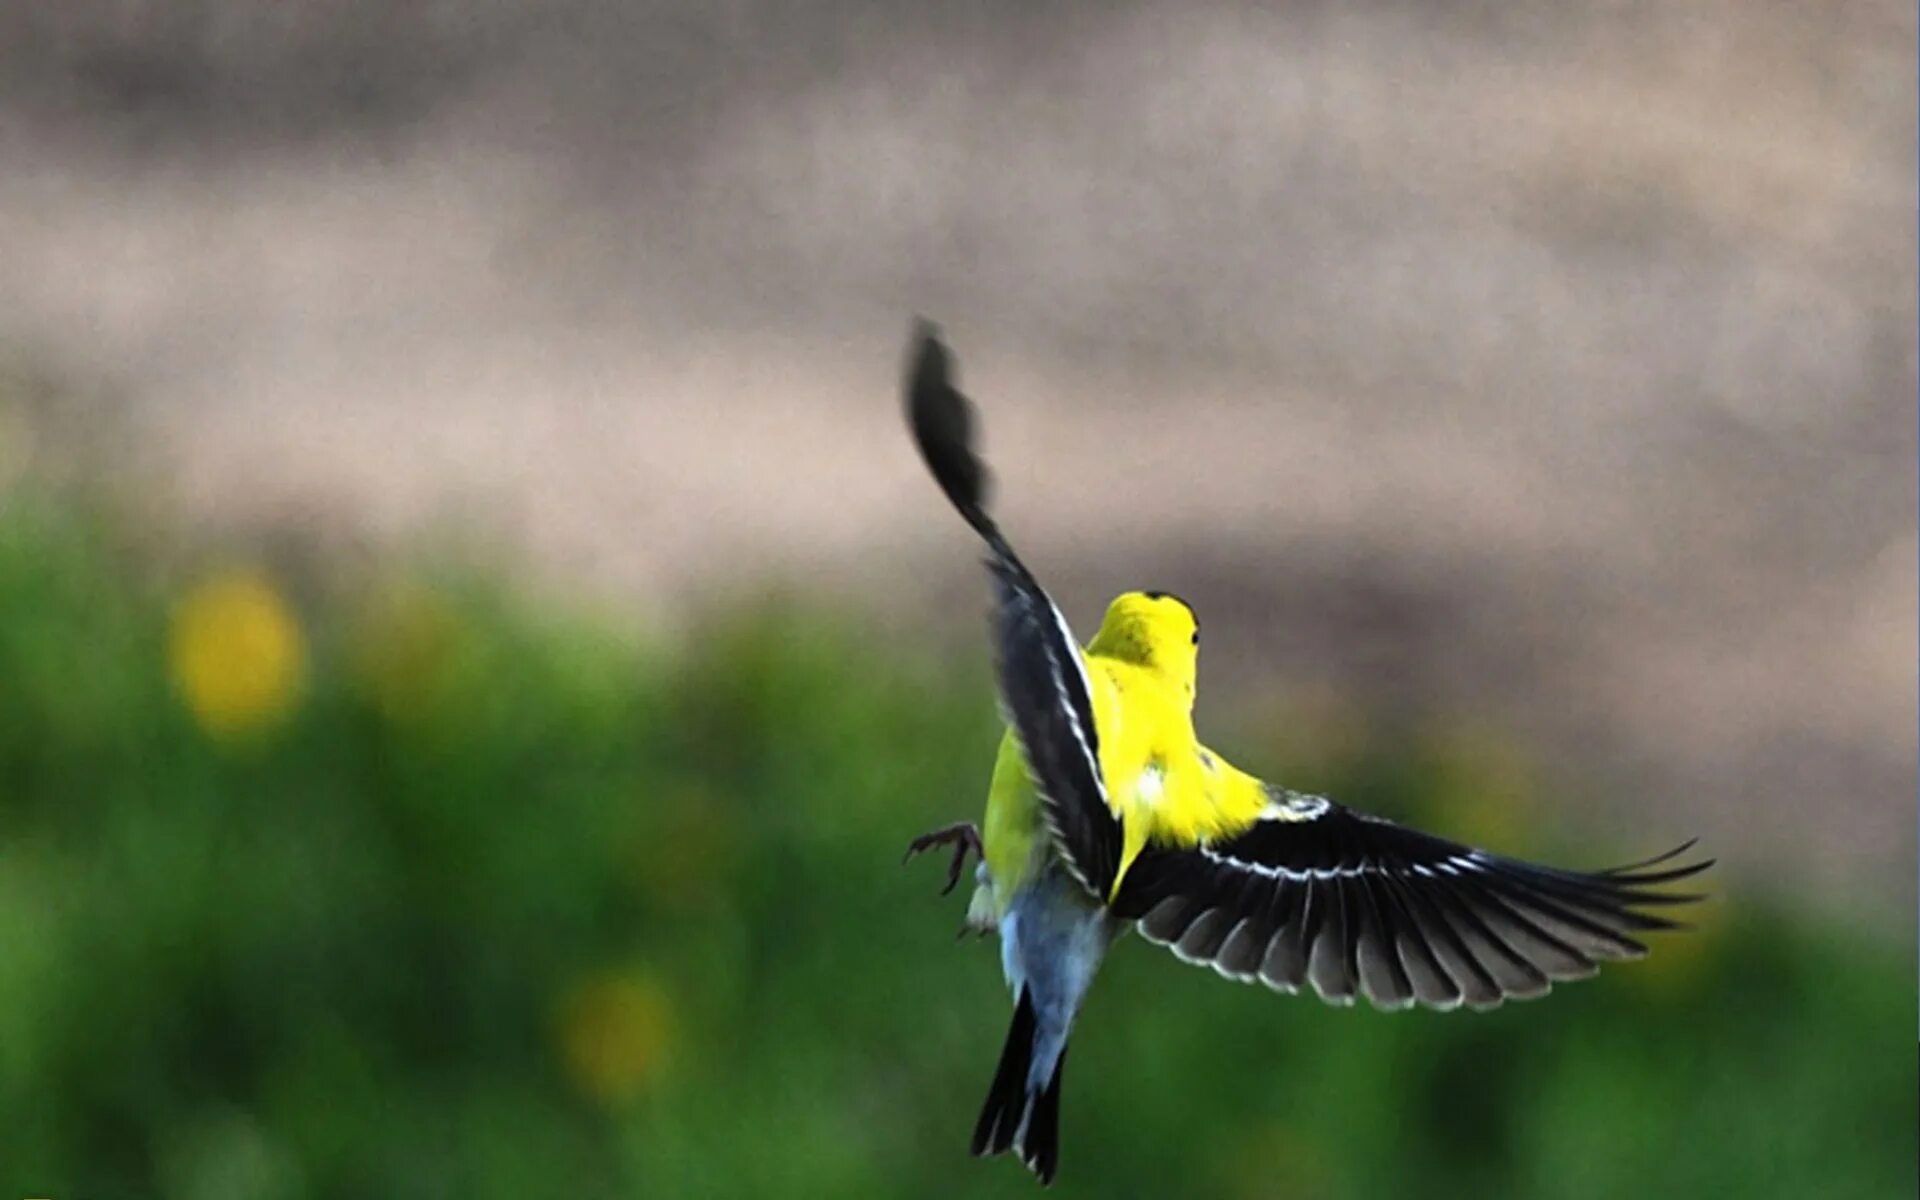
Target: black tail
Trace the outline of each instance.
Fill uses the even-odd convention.
[[[1042,1092],[1035,1100],[1026,1131],[1020,1147],[1023,1160],[1044,1186],[1051,1183],[1057,1171],[1059,1158],[1059,1121],[1060,1099],[1066,1049],[1062,1047],[1051,1076]]]
[[[1063,1049],[1048,1080],[1038,1095],[1028,1092],[1027,1083],[1036,1034],[1035,1010],[1028,994],[1023,988],[992,1084],[974,1131],[971,1148],[975,1156],[995,1155],[1014,1149],[1043,1184],[1050,1184],[1057,1172],[1059,1145],[1058,1131],[1060,1096],[1065,1054]]]

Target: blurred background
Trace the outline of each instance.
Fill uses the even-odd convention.
[[[1118,946],[1082,1020],[1064,1106],[1062,1193],[1317,1197],[1913,1194],[1915,1182],[1916,364],[1915,9],[1900,2],[1103,4],[438,3],[24,2],[0,9],[0,1191],[57,1197],[1026,1195],[1018,1167],[964,1156],[1008,1015],[992,945],[953,942],[965,896],[938,898],[939,865],[897,866],[908,837],[980,809],[996,736],[976,549],[924,476],[899,422],[897,386],[911,313],[941,321],[983,412],[1004,522],[1084,635],[1116,591],[1164,587],[1193,601],[1206,627],[1200,724],[1245,767],[1505,851],[1597,867],[1699,836],[1720,861],[1697,930],[1591,982],[1488,1015],[1339,1011],[1224,983],[1132,938]]]

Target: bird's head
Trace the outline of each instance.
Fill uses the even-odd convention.
[[[1100,629],[1088,648],[1093,653],[1134,663],[1162,674],[1171,684],[1183,691],[1191,703],[1195,688],[1199,635],[1198,619],[1189,603],[1167,592],[1147,591],[1123,593],[1110,604]]]

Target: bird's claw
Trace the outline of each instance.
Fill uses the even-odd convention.
[[[912,840],[902,860],[903,864],[921,853],[940,845],[953,844],[954,854],[949,868],[947,881],[940,894],[945,895],[951,893],[958,883],[969,849],[978,857],[985,858],[978,828],[972,822],[960,822],[929,832]]]

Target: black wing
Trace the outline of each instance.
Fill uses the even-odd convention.
[[[972,404],[953,386],[950,355],[933,326],[922,321],[917,328],[906,388],[909,423],[922,456],[950,501],[987,544],[997,600],[993,617],[999,691],[1008,722],[1023,746],[1056,848],[1068,869],[1095,898],[1105,902],[1112,893],[1122,846],[1121,820],[1109,805],[1099,765],[1098,739],[1086,670],[1077,642],[1059,610],[1015,553],[985,510],[987,471],[972,447]]]
[[[1326,1001],[1347,1004],[1360,992],[1378,1007],[1491,1008],[1507,999],[1544,995],[1553,981],[1591,976],[1600,961],[1637,958],[1646,952],[1634,934],[1680,926],[1638,909],[1701,899],[1648,889],[1694,875],[1710,866],[1712,860],[1662,867],[1692,846],[1691,842],[1641,864],[1595,872],[1566,871],[1503,858],[1326,801],[1269,787],[1272,800],[1259,821],[1232,838],[1189,849],[1148,848],[1130,868],[1113,908],[1184,960],[1211,965],[1224,975],[1294,993],[1307,983]]]

